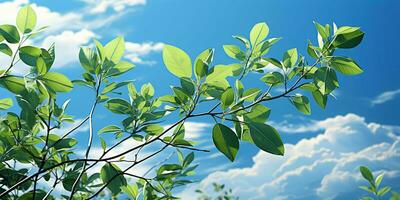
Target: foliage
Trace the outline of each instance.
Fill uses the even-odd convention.
[[[384,174],[379,174],[375,179],[369,168],[364,166],[360,166],[359,170],[364,179],[368,181],[369,185],[370,186],[360,186],[359,188],[371,194],[374,198],[372,198],[368,196],[363,197],[362,199],[365,200],[375,200],[373,199],[379,200],[389,192],[391,191],[391,187],[387,186],[382,187],[381,184]],[[396,192],[392,192],[392,196],[391,196],[390,200],[398,200],[400,195]]]
[[[213,191],[216,195],[215,200],[239,200],[239,197],[232,195],[232,189],[225,189],[225,185],[223,184],[213,183]],[[211,200],[213,199],[209,194],[205,192],[200,189],[198,189],[195,191],[201,195],[202,196],[198,197],[198,200]]]
[[[308,56],[304,56],[295,48],[286,51],[281,60],[266,55],[281,38],[268,38],[269,28],[266,23],[258,23],[251,30],[248,38],[241,36],[233,36],[242,44],[222,46],[227,55],[235,60],[233,64],[213,64],[214,49],[206,49],[193,60],[184,50],[167,44],[163,50],[163,60],[166,67],[179,81],[179,85],[172,87],[171,94],[159,97],[150,82],[137,88],[131,81],[119,81],[118,77],[134,68],[133,64],[123,60],[125,45],[123,37],[117,37],[104,45],[95,39],[93,47],[82,47],[79,53],[79,60],[83,71],[81,79],[71,81],[67,76],[51,70],[56,56],[54,45],[47,48],[26,45],[26,41],[40,34],[47,27],[37,28],[35,11],[27,4],[18,14],[16,25],[0,25],[0,52],[10,58],[10,62],[0,73],[0,86],[4,88],[4,93],[12,97],[0,99],[1,118],[0,124],[0,198],[5,199],[53,199],[53,189],[60,184],[65,190],[61,197],[67,199],[93,199],[107,189],[113,198],[123,194],[133,199],[174,199],[173,189],[191,182],[188,176],[193,175],[197,165],[192,165],[194,154],[178,151],[178,162],[157,165],[152,178],[132,173],[132,168],[153,158],[168,148],[190,151],[209,151],[195,147],[195,141],[188,141],[185,135],[185,122],[200,117],[211,117],[215,122],[212,138],[216,148],[234,162],[241,143],[248,142],[262,150],[275,155],[284,155],[284,146],[278,131],[267,123],[271,110],[265,103],[279,99],[287,99],[300,113],[311,114],[311,104],[309,97],[313,98],[320,107],[325,108],[330,95],[339,85],[337,74],[354,75],[361,73],[362,69],[351,58],[334,55],[337,49],[353,48],[361,42],[364,34],[358,27],[339,27],[315,23],[318,34],[318,46],[308,43],[307,50]],[[69,102],[75,100],[60,101],[59,94],[70,92],[77,85],[89,88],[94,100],[86,117],[69,131],[60,131],[75,119],[68,112]],[[99,105],[110,110],[110,116],[124,117],[120,124],[110,124],[95,132],[93,118]],[[246,76],[251,73],[259,76],[265,87],[259,88],[245,87]],[[87,122],[89,126],[88,141],[79,141],[72,134]],[[89,153],[98,140],[104,152],[96,158],[90,158]],[[123,143],[134,141],[138,144],[122,152],[110,153]],[[24,63],[30,70],[23,75],[13,73],[16,63]],[[142,154],[140,150],[154,144],[163,145],[149,154]],[[276,72],[265,72],[266,65],[275,66]],[[199,105],[212,107],[205,112],[199,112]],[[160,122],[173,120],[172,125],[166,128]],[[122,88],[127,88],[128,99],[121,95]],[[50,187],[43,189],[39,182],[47,182]],[[94,167],[102,168],[99,172],[91,172]],[[84,151],[84,156],[76,155],[77,151]],[[116,136],[110,143],[109,136]],[[128,164],[122,169],[120,163]]]

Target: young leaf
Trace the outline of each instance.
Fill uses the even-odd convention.
[[[47,73],[47,69],[49,68],[47,68],[45,60],[41,57],[39,57],[36,61],[36,66],[38,74],[39,75],[43,75]]]
[[[115,64],[116,64],[119,62],[123,55],[125,50],[125,44],[124,39],[121,35],[120,37],[118,37],[109,42],[104,48],[105,53],[105,57],[111,61]]]
[[[35,12],[30,5],[28,5],[26,6],[21,8],[18,13],[16,23],[19,30],[23,33],[29,33],[33,30],[36,25],[37,19],[36,13]]]
[[[11,106],[12,108],[13,102],[11,98],[3,98],[5,99],[0,99],[0,110],[5,110],[10,108]]]
[[[260,148],[262,150],[272,154],[279,155],[284,155],[284,146],[279,134],[276,129],[269,125],[262,123],[249,123],[250,132],[251,138],[256,146]]]
[[[218,150],[222,153],[229,159],[233,162],[235,158],[239,148],[239,142],[237,137],[235,133],[228,127],[222,124],[219,123],[214,126],[213,131],[212,138],[213,136],[213,141]]]
[[[333,57],[330,62],[333,68],[345,75],[357,75],[363,72],[363,71],[358,65],[355,61],[350,58],[342,57]]]
[[[391,190],[391,188],[387,186],[382,188],[378,191],[377,195],[379,196],[383,196],[384,195]]]
[[[122,129],[119,127],[115,125],[109,125],[103,128],[98,131],[99,134],[106,133],[113,133],[122,132]]]
[[[266,23],[262,22],[263,23],[258,23],[252,27],[250,34],[250,40],[251,44],[253,47],[257,45],[263,40],[266,38],[269,32],[269,28]]]
[[[189,56],[181,49],[170,45],[165,45],[163,49],[163,61],[169,71],[174,75],[180,78],[183,77],[191,78],[192,74],[192,69],[191,60]]]

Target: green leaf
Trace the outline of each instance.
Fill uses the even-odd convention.
[[[48,68],[45,61],[42,57],[39,57],[36,61],[36,66],[38,74],[39,75],[43,75],[47,73],[47,70]]]
[[[120,168],[114,164],[106,163],[101,169],[100,176],[104,184],[108,183],[107,188],[111,191],[113,195],[115,195],[121,192],[121,188],[127,185],[127,182],[123,175],[121,175],[122,172]]]
[[[248,121],[260,123],[264,123],[267,121],[271,111],[269,108],[260,104],[256,104],[258,105],[253,106],[250,111],[249,113],[244,114],[244,118]]]
[[[6,44],[2,43],[1,45],[0,43],[0,52],[1,52],[9,56],[12,56],[13,54],[13,53],[10,47]]]
[[[118,37],[109,42],[104,48],[105,54],[105,58],[109,59],[111,61],[115,64],[116,64],[119,62],[123,55],[125,50],[125,44],[124,39],[121,35],[120,37]]]
[[[319,106],[324,109],[325,109],[327,102],[327,95],[323,95],[319,90],[316,90],[312,92],[313,97],[318,106]]]
[[[335,89],[339,87],[339,83],[337,79],[336,73],[333,69],[326,67],[320,67],[322,68],[318,68],[314,75],[314,82],[317,86],[320,92],[324,95],[326,95],[330,93]]]
[[[378,175],[376,179],[375,178],[375,183],[376,187],[380,187],[379,186],[383,178],[384,174],[383,173],[379,175]]]
[[[238,46],[234,45],[224,45],[223,48],[226,54],[230,57],[234,59],[243,60],[244,60],[246,56],[244,52],[242,52]]]
[[[183,77],[191,78],[192,74],[192,69],[191,60],[189,56],[181,49],[170,45],[165,45],[163,49],[163,61],[168,70],[174,75],[180,78]]]
[[[12,108],[13,102],[11,98],[3,98],[5,99],[0,99],[0,109],[3,110],[9,109],[11,106]]]
[[[298,111],[304,114],[309,115],[311,114],[311,110],[310,103],[307,97],[298,94],[298,95],[294,96],[296,97],[291,98],[291,103],[295,106]]]
[[[163,127],[157,124],[153,124],[146,126],[144,129],[144,130],[147,134],[154,135],[158,135],[162,133],[164,129]]]
[[[228,108],[234,101],[234,90],[231,88],[226,89],[222,94],[221,97],[221,106],[223,110],[224,108],[224,110]]]
[[[190,165],[194,159],[194,153],[192,152],[188,154],[183,161],[182,166],[184,168],[188,167]]]
[[[233,162],[235,158],[239,148],[239,141],[235,133],[228,127],[222,124],[219,123],[214,126],[213,131],[212,138],[213,136],[213,141],[218,150],[222,153],[229,159]]]
[[[329,32],[326,31],[325,27],[320,24],[316,22],[314,22],[314,23],[319,34],[322,38],[323,39],[325,40],[328,39],[329,35]]]
[[[214,50],[212,49],[208,49],[204,51],[196,58],[195,63],[195,75],[197,79],[201,79],[202,78],[208,74],[208,68],[209,63],[211,63],[213,56]]]
[[[275,66],[280,68],[284,68],[283,67],[280,61],[274,58],[266,58],[265,60]]]
[[[187,78],[180,78],[180,81],[182,89],[183,89],[188,96],[192,96],[195,92],[195,86],[191,79]]]
[[[13,76],[7,76],[7,77],[0,79],[0,84],[11,92],[16,94],[20,94],[21,92],[25,90],[25,82],[23,78],[21,78]]]
[[[359,169],[362,175],[365,179],[371,183],[371,185],[375,186],[374,178],[371,172],[368,168],[364,166],[360,166],[360,168]]]
[[[115,133],[122,132],[122,129],[119,127],[115,125],[109,125],[103,128],[98,131],[99,134],[106,133]]]
[[[269,153],[276,155],[284,155],[284,146],[279,134],[276,129],[269,125],[262,123],[250,123],[249,125],[251,138],[256,146],[260,148],[262,150]]]
[[[240,41],[244,44],[247,49],[250,48],[250,44],[249,40],[244,37],[240,36],[233,36],[234,38]]]
[[[290,68],[294,66],[295,66],[296,62],[297,62],[298,56],[297,49],[295,48],[291,49],[290,49],[284,53],[283,60],[283,64],[286,68]]]
[[[226,79],[229,76],[236,76],[240,74],[241,70],[241,65],[239,64],[233,64],[229,65],[216,65],[211,71],[210,69],[210,74],[206,77],[206,81],[205,82],[210,85],[214,85],[225,88],[230,85],[229,84]]]
[[[37,19],[36,13],[35,12],[30,5],[28,5],[26,6],[21,8],[18,13],[16,23],[19,30],[23,33],[29,33],[33,30],[36,25]]]
[[[262,22],[263,23],[258,23],[255,25],[253,27],[250,32],[250,38],[251,44],[253,47],[257,45],[266,38],[269,32],[269,28],[266,23]]]
[[[107,76],[111,76],[115,77],[120,75],[134,68],[135,65],[129,62],[123,61],[121,61],[113,67],[108,71]]]
[[[377,195],[379,196],[383,196],[384,195],[391,190],[391,188],[387,186],[382,188],[378,191]]]
[[[0,25],[0,36],[1,36],[9,43],[13,43],[11,44],[18,43],[20,40],[20,36],[16,27],[12,25]]]
[[[363,71],[358,65],[355,61],[350,58],[342,57],[333,57],[330,62],[330,63],[334,69],[335,69],[343,74],[348,75],[357,75],[363,72]]]
[[[82,67],[87,71],[91,73],[94,73],[97,66],[97,56],[94,51],[90,48],[86,47],[81,47],[79,53],[79,59]]]
[[[270,72],[268,73],[261,78],[259,79],[269,85],[275,85],[283,83],[284,79],[284,77],[281,73],[277,72]]]
[[[130,81],[123,81],[125,82],[120,82],[118,83],[114,82],[109,84],[102,90],[101,94],[106,94],[115,90],[132,82]]]
[[[135,184],[131,184],[121,187],[122,191],[126,194],[132,199],[136,200],[139,194],[138,188],[137,184],[133,183]]]
[[[105,49],[103,45],[96,39],[93,39],[94,42],[97,50],[97,54],[98,54],[100,60],[103,61],[104,61],[105,57]]]
[[[22,61],[26,64],[30,66],[36,66],[37,64],[37,59],[41,56],[42,52],[42,51],[40,48],[32,46],[24,46],[19,49],[19,56]]]
[[[122,99],[116,98],[117,99],[112,99],[107,102],[106,104],[106,108],[107,108],[112,112],[118,114],[126,114],[130,113],[132,108],[130,103]]]
[[[48,72],[48,73],[41,77],[41,79],[46,83],[44,84],[53,90],[53,91],[58,92],[69,92],[73,87],[73,85],[71,81],[64,75],[59,73],[53,72]]]
[[[335,37],[332,44],[333,44],[334,47],[341,48],[351,48],[355,47],[359,44],[360,44],[364,36],[364,34],[360,29],[359,27],[355,27],[343,26],[345,27],[340,27],[335,33]]]

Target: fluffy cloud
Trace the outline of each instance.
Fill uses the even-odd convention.
[[[382,104],[388,101],[393,100],[396,96],[400,94],[400,89],[396,89],[398,90],[386,91],[380,94],[371,100],[371,105],[374,106],[380,104]]]
[[[52,35],[45,38],[41,46],[46,47],[50,47],[54,42],[55,46],[56,58],[53,68],[58,68],[69,64],[78,61],[78,56],[79,48],[83,45],[87,44],[95,35],[94,33],[88,30],[84,29],[77,32],[69,31],[65,31],[57,35]]]
[[[78,53],[79,47],[85,45],[95,36],[94,31],[118,19],[127,12],[114,13],[111,15],[100,14],[110,8],[116,11],[123,11],[126,7],[143,5],[147,2],[144,0],[124,0],[110,1],[86,0],[86,6],[79,11],[71,11],[63,13],[56,12],[46,7],[35,4],[31,4],[38,16],[38,22],[37,27],[49,26],[37,39],[26,42],[47,47],[56,42],[56,53],[57,57],[54,67],[63,67],[78,61]],[[153,52],[159,52],[162,48],[163,44],[150,42],[142,43],[135,43],[127,42],[127,54],[126,58],[137,64],[154,64],[154,61],[143,60],[144,57]],[[12,1],[0,3],[0,13],[2,13],[2,18],[0,18],[0,24],[15,24],[16,15],[21,6],[29,3],[29,0],[16,0]],[[18,67],[18,70],[13,72],[20,74],[30,69],[25,67]],[[7,61],[5,57],[1,55],[0,60],[2,63]],[[91,10],[95,12],[87,11]]]
[[[151,53],[156,52],[160,52],[162,49],[164,45],[163,43],[156,43],[150,42],[140,43],[126,42],[126,53],[125,57],[134,63],[151,65],[155,64],[155,61],[151,61],[143,60],[143,58]]]
[[[101,13],[105,12],[110,8],[111,8],[115,11],[122,11],[128,7],[135,6],[144,5],[146,4],[146,0],[111,0],[113,1],[107,0],[84,0],[82,1],[86,3],[90,6],[88,7],[91,7],[90,12],[95,13]]]
[[[400,177],[400,138],[394,134],[399,132],[399,127],[386,126],[374,123],[367,123],[364,118],[354,114],[343,115],[317,122],[325,131],[314,138],[304,139],[293,145],[286,143],[286,154],[282,157],[274,156],[261,151],[253,157],[254,164],[247,168],[239,168],[216,172],[212,173],[198,184],[190,186],[181,193],[182,199],[193,198],[195,188],[199,187],[207,191],[211,191],[210,186],[212,182],[224,183],[243,199],[351,199],[362,194],[358,186],[364,183],[358,171],[359,165],[367,165],[375,172],[385,172],[385,184],[389,184],[398,188]]]

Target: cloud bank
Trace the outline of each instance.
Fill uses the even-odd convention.
[[[384,184],[390,184],[399,190],[398,182],[400,182],[400,137],[395,135],[400,131],[399,127],[388,126],[375,123],[367,123],[364,118],[354,114],[348,114],[344,116],[338,116],[317,122],[324,131],[317,136],[309,139],[304,139],[293,145],[286,143],[286,153],[284,157],[273,156],[261,151],[253,157],[253,165],[246,168],[239,168],[215,172],[210,174],[198,184],[191,185],[180,194],[183,199],[193,198],[194,190],[198,188],[211,192],[211,183],[216,182],[226,184],[228,188],[232,188],[234,193],[242,199],[272,199],[276,200],[289,199],[353,199],[364,194],[357,186],[364,184],[358,171],[360,165],[367,165],[375,172],[385,172]]]

